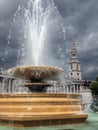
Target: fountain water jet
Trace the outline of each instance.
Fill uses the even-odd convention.
[[[54,56],[58,55],[59,58],[62,59],[62,54],[59,54],[59,48],[65,43],[65,33],[63,25],[63,21],[56,6],[55,6],[53,1],[51,0],[50,1],[46,0],[45,1],[46,4],[44,4],[44,1],[40,0],[29,0],[28,4],[25,8],[25,6],[19,6],[19,7],[14,16],[14,19],[12,23],[11,28],[9,32],[8,40],[8,44],[12,44],[11,42],[13,41],[13,37],[16,37],[19,48],[17,54],[17,64],[18,66],[23,65],[21,66],[32,65],[38,65],[42,66],[44,65],[53,66],[57,64],[57,63],[54,62],[56,57]],[[55,49],[55,55],[52,54],[52,52],[53,54]],[[65,48],[63,46],[64,50],[65,52]],[[15,31],[16,29],[16,33]],[[59,46],[60,43],[60,47]]]

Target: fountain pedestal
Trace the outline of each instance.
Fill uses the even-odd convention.
[[[31,83],[27,83],[23,84],[23,86],[28,87],[29,85],[31,86],[34,93],[21,94],[1,94],[0,97],[0,124],[3,125],[18,127],[27,127],[44,126],[61,125],[77,123],[83,123],[87,117],[88,115],[83,112],[81,100],[80,99],[81,95],[77,94],[55,94],[39,93],[35,93],[36,88],[37,89],[40,91],[39,87],[43,89],[43,85],[45,89],[45,85],[47,87],[48,84],[45,82],[41,82],[45,80],[43,79],[48,79],[51,77],[61,73],[63,71],[58,68],[50,67],[37,67],[33,66],[35,67],[22,67],[12,68],[10,71],[10,73],[16,77],[20,78],[27,79],[31,80]]]
[[[87,117],[87,114],[84,113],[82,109],[82,105],[80,99],[80,95],[78,94],[48,94],[40,93],[42,94],[35,93],[33,94],[12,94],[0,95],[0,125],[4,125],[16,127],[27,127],[44,126],[61,125],[70,124],[83,123]]]

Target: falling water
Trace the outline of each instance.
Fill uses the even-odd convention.
[[[34,66],[35,65],[39,65],[39,62],[42,54],[41,54],[43,50],[44,44],[45,36],[47,25],[47,19],[48,15],[46,17],[47,12],[48,13],[47,10],[43,11],[45,9],[43,9],[41,0],[37,0],[33,1],[31,0],[28,5],[28,9],[25,12],[25,16],[26,20],[25,21],[25,28],[26,32],[28,32],[27,42],[28,41],[29,41],[28,43],[31,49],[31,54]]]
[[[29,0],[29,2],[25,5],[19,6],[15,14],[14,15],[13,21],[11,25],[11,28],[9,32],[8,40],[8,44],[9,44],[14,41],[13,40],[11,41],[12,38],[15,37],[17,46],[19,46],[17,53],[17,65],[57,65],[59,61],[55,60],[57,57],[63,59],[63,61],[65,57],[63,56],[66,54],[62,54],[62,49],[63,47],[64,49],[65,35],[65,30],[64,30],[62,17],[61,17],[57,7],[55,5],[53,1],[54,0]]]

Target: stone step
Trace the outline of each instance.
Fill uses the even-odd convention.
[[[10,94],[0,95],[0,125],[4,125],[18,127],[28,127],[43,126],[58,125],[62,125],[67,124],[70,122],[75,123],[80,122],[78,123],[83,123],[87,117],[87,114],[83,113],[80,97],[80,95],[78,94],[40,94],[36,93],[38,94]]]
[[[24,112],[22,111],[29,113],[27,112],[40,113],[45,112],[43,113],[50,112],[48,113],[53,112],[55,112],[53,113],[58,112],[62,112],[69,111],[67,112],[72,111],[80,111],[81,110],[81,106],[79,105],[71,105],[63,106],[65,105],[58,106],[60,105],[56,106],[52,106],[46,105],[48,106],[27,106],[29,107],[23,106],[10,106],[4,107],[6,106],[0,106],[0,112],[6,112],[4,113],[9,112]]]
[[[63,105],[65,104],[61,105],[54,106],[52,105],[47,105],[43,106],[39,105],[35,106],[36,105],[32,106],[34,105],[22,105],[22,104],[18,106],[17,104],[13,105],[14,106],[8,105],[7,106],[7,107],[5,105],[1,105],[0,103],[0,108],[8,108],[8,109],[13,108],[11,109],[16,108],[29,108],[27,107],[36,108],[34,107],[38,108],[42,107],[40,108],[52,108],[56,107],[54,108],[61,107],[66,107],[67,108],[74,107],[72,108],[76,107],[80,107],[82,105]]]
[[[81,98],[81,95],[79,94],[58,94],[44,93],[31,93],[25,94],[27,93],[22,94],[18,93],[20,94],[0,94],[0,98],[6,98],[4,97],[8,98],[11,97],[9,98],[20,97],[27,97],[31,98],[29,97],[38,98],[42,97],[49,98],[49,97],[52,98],[57,98],[55,97],[60,98],[69,98],[67,99],[72,98]]]
[[[41,105],[45,106],[43,105],[81,105],[81,101],[78,99],[74,99],[60,98],[26,98],[22,97],[24,98],[0,98],[0,105],[2,105],[2,104],[6,106],[9,105],[22,105],[20,104],[28,106],[29,105],[35,105],[36,106]]]
[[[9,105],[14,106],[12,105],[22,106],[20,105],[31,106],[29,105],[35,106],[33,105],[37,106],[41,105],[42,106],[53,105],[51,106],[65,105],[82,105],[82,103],[78,101],[73,101],[75,102],[0,102],[0,105],[8,106]]]
[[[31,102],[41,102],[39,103],[44,102],[79,102],[80,100],[79,99],[75,99],[71,98],[70,99],[64,98],[41,98],[43,97],[37,98],[31,98],[27,97],[29,98],[23,98],[25,97],[20,98],[16,97],[18,98],[0,98],[0,103],[4,102],[2,103],[7,102],[7,103],[10,102],[8,103],[12,102],[16,103],[14,102],[26,102],[24,103],[28,102],[26,103]]]
[[[77,113],[75,110],[73,113],[73,111],[65,112],[47,112],[45,113],[43,112],[39,114],[40,113],[28,112],[29,113],[25,112],[22,111],[21,113],[19,112],[14,112],[16,113],[12,112],[9,112],[11,113],[7,112],[6,113],[4,112],[0,112],[0,116],[4,116],[3,115],[7,117],[12,117],[16,116],[20,117],[25,116],[29,117],[34,116],[39,116],[52,115],[76,115]],[[82,113],[82,111],[81,111],[77,112],[79,113]]]
[[[79,123],[77,124],[84,123],[85,119],[87,118],[87,114],[81,112],[79,113],[65,113],[64,115],[64,113],[52,115],[51,114],[43,115],[45,114],[41,115],[16,115],[16,116],[12,114],[13,115],[0,115],[0,125],[6,126],[21,127],[37,127],[37,128],[41,126],[54,126],[52,125],[56,126],[59,125],[74,124]]]

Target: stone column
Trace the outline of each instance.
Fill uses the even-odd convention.
[[[70,84],[68,87],[68,93],[70,93]]]
[[[81,83],[80,88],[80,93],[83,89],[83,85]]]
[[[69,93],[71,93],[71,84],[69,87]]]
[[[72,84],[70,87],[70,93],[72,93]]]
[[[78,94],[78,85],[76,85],[76,88]]]
[[[80,93],[80,85],[78,85],[78,91],[79,89],[78,93]]]
[[[75,94],[75,85],[73,85],[73,91]]]
[[[56,93],[56,86],[54,86],[54,93]]]
[[[66,86],[64,86],[64,93],[66,93]]]
[[[17,86],[15,84],[15,80],[12,80],[12,85],[11,83],[12,87],[12,92]]]
[[[66,86],[67,94],[69,90],[69,86]]]
[[[5,86],[5,79],[3,77],[2,84],[3,89]]]
[[[12,92],[11,91],[11,80],[9,78],[8,83],[8,93]]]

